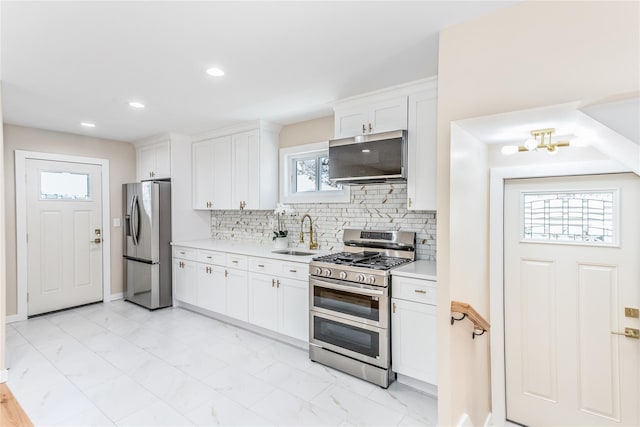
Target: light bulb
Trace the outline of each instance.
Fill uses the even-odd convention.
[[[538,145],[538,144],[537,140],[530,138],[525,141],[524,146],[528,151],[532,151],[536,149]]]
[[[501,153],[504,155],[511,155],[516,153],[519,151],[519,147],[518,146],[510,145],[506,145],[501,148]]]

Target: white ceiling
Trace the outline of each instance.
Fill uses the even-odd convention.
[[[509,6],[513,1],[477,1],[356,2],[1,2],[2,97],[4,121],[8,123],[121,140],[131,141],[170,131],[193,134],[244,121],[261,119],[286,124],[331,114],[329,103],[342,98],[437,74],[438,31],[446,27]],[[225,70],[226,77],[216,78],[205,75],[205,69],[215,65]],[[126,103],[135,99],[147,105],[144,111],[133,111]],[[81,128],[81,121],[95,122],[95,129]]]

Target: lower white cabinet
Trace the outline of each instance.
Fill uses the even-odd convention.
[[[215,251],[208,251],[176,246],[173,251],[174,257],[173,277],[176,300],[261,327],[303,341],[308,341],[309,304],[307,272],[308,264],[234,254]]]
[[[197,304],[196,276],[196,262],[190,260],[178,258],[174,258],[173,273],[173,279],[175,295],[175,298],[190,304]]]
[[[226,268],[226,300],[227,306],[226,315],[242,321],[248,321],[248,282],[248,275],[247,271],[230,268]]]
[[[308,329],[309,308],[308,285],[306,281],[252,272],[249,277],[249,322],[258,326],[284,334],[308,342]]]
[[[435,282],[424,280],[394,276],[392,286],[392,313],[391,322],[392,344],[392,368],[395,372],[430,384],[437,385],[437,346],[436,323]]]

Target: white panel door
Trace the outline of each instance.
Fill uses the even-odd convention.
[[[246,271],[229,268],[225,270],[226,280],[227,315],[234,318],[245,321],[248,321],[248,274]]]
[[[403,129],[407,129],[407,96],[397,98],[374,104],[370,107],[368,128],[368,132],[372,133],[376,133]]]
[[[233,158],[232,165],[233,173],[233,184],[232,209],[240,209],[240,204],[244,202],[244,208],[249,209],[255,209],[259,208],[260,171],[259,156],[260,152],[259,131],[255,130],[241,133],[233,135]]]
[[[103,298],[101,166],[66,162],[26,159],[27,235],[28,316],[99,301]]]
[[[212,205],[212,209],[231,209],[235,208],[232,204],[232,155],[231,136],[225,136],[214,140],[212,151],[213,160],[212,165],[213,182]]]
[[[308,281],[282,278],[277,282],[278,294],[278,300],[279,332],[284,334],[308,342],[309,330],[309,292]]]
[[[259,273],[249,273],[249,322],[256,325],[273,331],[277,330],[278,322],[278,294],[276,286],[276,279],[272,276]]]
[[[226,314],[226,285],[225,280],[224,267],[198,263],[197,266],[197,289],[196,293],[197,297],[197,305],[211,311],[222,314]]]
[[[628,328],[640,329],[640,319],[628,314],[626,308],[640,308],[640,223],[636,214],[640,208],[640,178],[631,174],[513,180],[505,184],[505,344],[507,419],[524,425],[603,426],[640,426],[640,339],[617,334]]]
[[[211,209],[213,198],[214,173],[213,162],[213,141],[203,141],[192,144],[192,159],[193,171],[192,169],[193,188],[192,205],[193,209]]]
[[[432,211],[436,210],[436,153],[437,137],[437,96],[435,90],[426,90],[410,96],[408,100],[408,151],[407,190],[407,206],[409,210],[427,210]]]
[[[196,263],[192,261],[177,258],[173,258],[173,277],[174,295],[176,299],[193,305],[197,305],[197,286],[196,288],[197,278]]]

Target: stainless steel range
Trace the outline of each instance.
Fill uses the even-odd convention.
[[[327,365],[387,388],[394,378],[391,367],[390,340],[390,318],[389,314],[390,300],[391,269],[415,260],[415,232],[345,229],[343,236],[344,252],[314,258],[310,264],[310,346],[309,351],[311,360]]]

